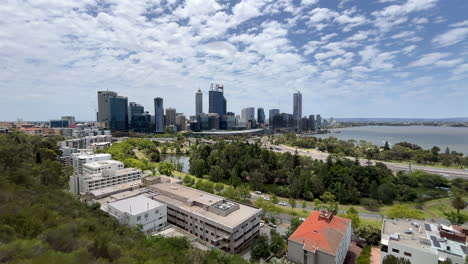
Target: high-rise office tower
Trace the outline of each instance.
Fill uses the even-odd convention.
[[[186,125],[187,121],[186,116],[181,113],[177,113],[175,119],[176,126],[179,132],[180,131],[185,130],[187,129]]]
[[[62,115],[61,120],[68,120],[70,126],[71,126],[75,125],[76,121],[75,123],[75,117],[73,116],[63,116]]]
[[[317,114],[316,117],[316,129],[320,129],[322,125],[322,120],[320,114]]]
[[[131,123],[133,116],[141,114],[145,113],[144,112],[144,107],[141,105],[134,102],[130,102],[129,104],[128,111],[128,115],[129,123]]]
[[[241,112],[241,122],[246,122],[250,121],[255,120],[255,108],[253,107],[246,107],[248,108],[243,108]]]
[[[302,94],[299,92],[297,92],[293,94],[293,117],[294,127],[298,129],[302,128],[301,127],[302,109]]]
[[[272,126],[273,122],[274,115],[275,116],[280,114],[280,110],[278,109],[270,109],[269,112],[269,125]]]
[[[226,100],[224,96],[224,89],[223,85],[216,84],[212,83],[209,92],[209,113],[215,113],[219,115],[226,115],[227,109],[227,104]]]
[[[163,102],[163,98],[158,97],[154,99],[155,115],[155,132],[158,133],[163,133],[164,131],[164,113]]]
[[[308,125],[308,129],[310,130],[314,130],[316,129],[315,120],[315,116],[313,115],[309,115]]]
[[[199,114],[203,113],[203,94],[199,88],[197,92],[196,91],[195,102],[195,115],[199,115]]]
[[[115,131],[124,131],[128,130],[128,99],[127,97],[119,96],[114,96],[116,97],[111,97],[109,98],[110,104],[110,115],[109,126],[110,130]]]
[[[106,127],[109,128],[110,112],[110,98],[118,96],[116,92],[108,91],[98,91],[98,106],[97,121],[105,123]]]
[[[257,111],[257,122],[260,124],[264,124],[265,122],[265,113],[263,108],[258,108]]]
[[[165,119],[166,126],[175,125],[176,123],[176,109],[174,108],[166,108],[166,112]]]

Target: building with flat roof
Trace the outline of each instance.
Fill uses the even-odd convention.
[[[219,196],[181,185],[172,183],[161,183],[148,186],[149,189],[154,192],[152,198],[167,205],[168,215],[168,222],[185,230],[217,248],[233,253],[238,252],[247,246],[258,235],[260,228],[260,221],[262,210],[255,207],[231,201]]]
[[[167,223],[167,210],[166,205],[142,195],[136,196],[112,202],[108,204],[108,212],[119,220],[120,223],[127,225],[131,227],[141,226],[142,231],[148,233],[158,231],[165,227]]]
[[[74,173],[77,174],[82,174],[83,172],[83,166],[84,164],[93,162],[98,161],[111,160],[112,157],[111,154],[100,153],[96,154],[88,154],[74,153],[76,154],[72,154],[72,162],[74,169]]]
[[[331,212],[326,212],[314,211],[298,228],[288,239],[288,259],[294,263],[309,264],[334,263],[340,264],[344,262],[350,245],[352,232],[351,227],[351,220],[333,215]]]
[[[123,163],[119,161],[113,160],[105,160],[101,161],[97,161],[84,164],[83,165],[83,169],[82,167],[83,174],[94,174],[99,173],[105,171],[114,171],[123,169],[124,167]]]
[[[450,258],[453,264],[463,264],[468,253],[468,248],[466,245],[466,234],[468,230],[455,226],[448,226],[441,224],[429,223],[417,220],[407,219],[404,220],[400,219],[393,220],[385,219],[383,223],[381,241],[381,257],[382,261],[387,255],[392,255],[410,260],[411,263],[435,264]]]
[[[70,187],[71,191],[77,194],[84,194],[91,191],[115,185],[133,181],[138,180],[142,178],[142,171],[137,169],[131,168],[123,168],[125,169],[111,170],[104,170],[94,174],[80,174],[74,175],[70,177]]]

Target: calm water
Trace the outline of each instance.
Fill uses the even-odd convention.
[[[366,126],[362,127],[356,127],[337,129],[333,129],[331,134],[316,135],[317,137],[324,138],[331,136],[344,140],[353,139],[357,141],[364,140],[372,143],[381,146],[387,141],[392,144],[405,141],[419,145],[424,148],[432,148],[434,145],[440,147],[442,152],[447,147],[458,152],[461,152],[468,156],[468,128],[424,126]],[[342,133],[333,133],[338,131]]]
[[[175,163],[179,163],[183,164],[183,170],[181,171],[188,173],[189,171],[190,165],[189,161],[190,159],[188,155],[178,154],[161,154],[161,160],[164,161],[169,161]]]

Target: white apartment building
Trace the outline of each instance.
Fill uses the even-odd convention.
[[[131,168],[123,168],[125,169],[113,170],[104,170],[100,172],[93,174],[77,174],[70,177],[70,190],[77,194],[81,194],[89,192],[95,190],[128,182],[138,180],[142,178],[142,171],[137,169]]]
[[[149,233],[161,230],[163,228],[167,225],[167,209],[166,205],[157,201],[151,199],[143,195],[139,195],[109,203],[108,202],[107,209],[110,214],[118,219],[120,223],[125,224],[131,227],[135,227],[139,225],[142,227],[142,231]]]
[[[437,264],[449,258],[453,264],[464,264],[468,252],[468,248],[465,243],[467,230],[460,227],[450,226],[446,226],[441,224],[427,223],[421,221],[408,219],[403,220],[401,219],[392,220],[386,219],[383,224],[381,240],[381,261],[388,255],[392,255],[410,260],[411,263]]]
[[[110,145],[112,142],[112,136],[110,135],[98,135],[94,136],[86,136],[79,138],[70,139],[59,142],[59,146],[63,148],[64,147],[74,148],[79,149],[88,149],[92,148],[93,145],[106,143]]]
[[[93,162],[98,161],[111,160],[112,157],[111,154],[80,154],[76,153],[78,154],[72,154],[72,164],[74,168],[74,173],[77,174],[82,174],[83,172],[83,166],[84,164]]]
[[[111,171],[116,172],[114,171],[120,170],[124,168],[124,164],[122,162],[114,160],[105,160],[101,161],[97,161],[83,164],[82,169],[82,173],[85,174],[91,175],[92,174],[96,174],[105,171]]]

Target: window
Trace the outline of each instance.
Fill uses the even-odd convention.
[[[159,210],[158,209],[154,212],[157,214],[159,214]]]
[[[144,216],[145,218],[149,218],[147,217],[149,216],[147,212]]]
[[[399,250],[397,249],[392,249],[392,252],[397,253],[399,253]]]
[[[137,216],[137,221],[140,221],[141,220],[141,216]]]
[[[412,257],[412,254],[408,252],[404,252],[404,255],[410,257]]]
[[[381,245],[381,251],[384,252],[388,252],[388,246],[386,245]]]

